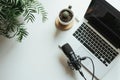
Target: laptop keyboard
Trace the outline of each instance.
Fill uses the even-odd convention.
[[[89,27],[84,23],[73,33],[73,36],[83,44],[86,48],[92,52],[94,56],[95,56],[106,66],[108,66],[114,59],[118,54],[118,52],[116,51],[107,43],[96,33]]]

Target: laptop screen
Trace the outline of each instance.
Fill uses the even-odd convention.
[[[104,0],[92,0],[92,1],[84,17],[87,19],[89,24],[93,27],[100,33],[111,43],[117,48],[120,48],[120,12],[111,5]]]

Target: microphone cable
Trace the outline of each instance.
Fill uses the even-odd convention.
[[[78,70],[80,74],[84,79],[85,80],[87,80],[84,75],[82,71]]]
[[[89,59],[91,61],[92,65],[92,70],[93,68],[92,75],[92,80],[94,80],[95,70],[95,68],[93,60],[89,57],[86,56],[81,58],[78,56],[80,60],[80,64],[77,65],[81,66],[81,61],[87,59]],[[78,70],[80,74],[84,79],[85,80],[87,80],[82,71],[80,69]],[[78,60],[76,55],[74,53],[76,60]]]
[[[89,57],[85,56],[87,57],[82,57],[81,60],[89,59],[91,61],[93,69],[92,74],[92,80],[93,80],[95,76],[94,77],[95,73],[95,66],[93,60]],[[85,80],[86,80],[86,79],[85,78]]]

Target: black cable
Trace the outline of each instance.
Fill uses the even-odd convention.
[[[87,58],[90,60],[91,60],[93,68],[92,79],[93,80],[94,78],[95,72],[95,68],[93,60],[89,57],[84,57]]]
[[[82,71],[78,70],[81,76],[86,80],[87,80],[84,75]]]
[[[81,61],[87,59],[89,59],[92,63],[93,70],[92,75],[92,80],[94,79],[95,69],[94,63],[92,59],[91,58],[86,56],[87,57],[84,57],[80,58],[80,62],[79,60],[80,64],[76,63],[78,67],[79,66],[80,66],[79,69],[81,66]],[[84,75],[82,71],[79,70],[81,69],[78,70],[80,74],[84,79],[85,80],[87,80]],[[74,54],[73,54],[76,60],[77,60],[78,60],[77,56]],[[79,61],[77,61],[77,62],[78,62]]]

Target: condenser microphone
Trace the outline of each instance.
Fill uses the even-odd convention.
[[[65,44],[61,47],[61,48],[67,57],[71,60],[73,60],[75,58],[74,54],[75,54],[73,50],[69,44],[67,43]]]
[[[81,70],[80,71],[81,65],[81,61],[86,59],[87,58],[91,60],[93,66],[93,70],[92,79],[93,80],[94,78],[95,71],[94,64],[93,60],[89,57],[81,57],[81,59],[78,55],[77,57],[71,46],[67,43],[62,46],[59,46],[62,50],[69,60],[69,61],[68,63],[70,67],[72,67],[72,69],[78,70],[82,77],[86,80],[87,80]]]
[[[69,60],[69,62],[72,66],[73,67],[75,68],[73,69],[79,70],[81,67],[80,63],[80,59],[78,59],[73,50],[71,46],[67,43],[65,44],[64,45],[60,47]]]

